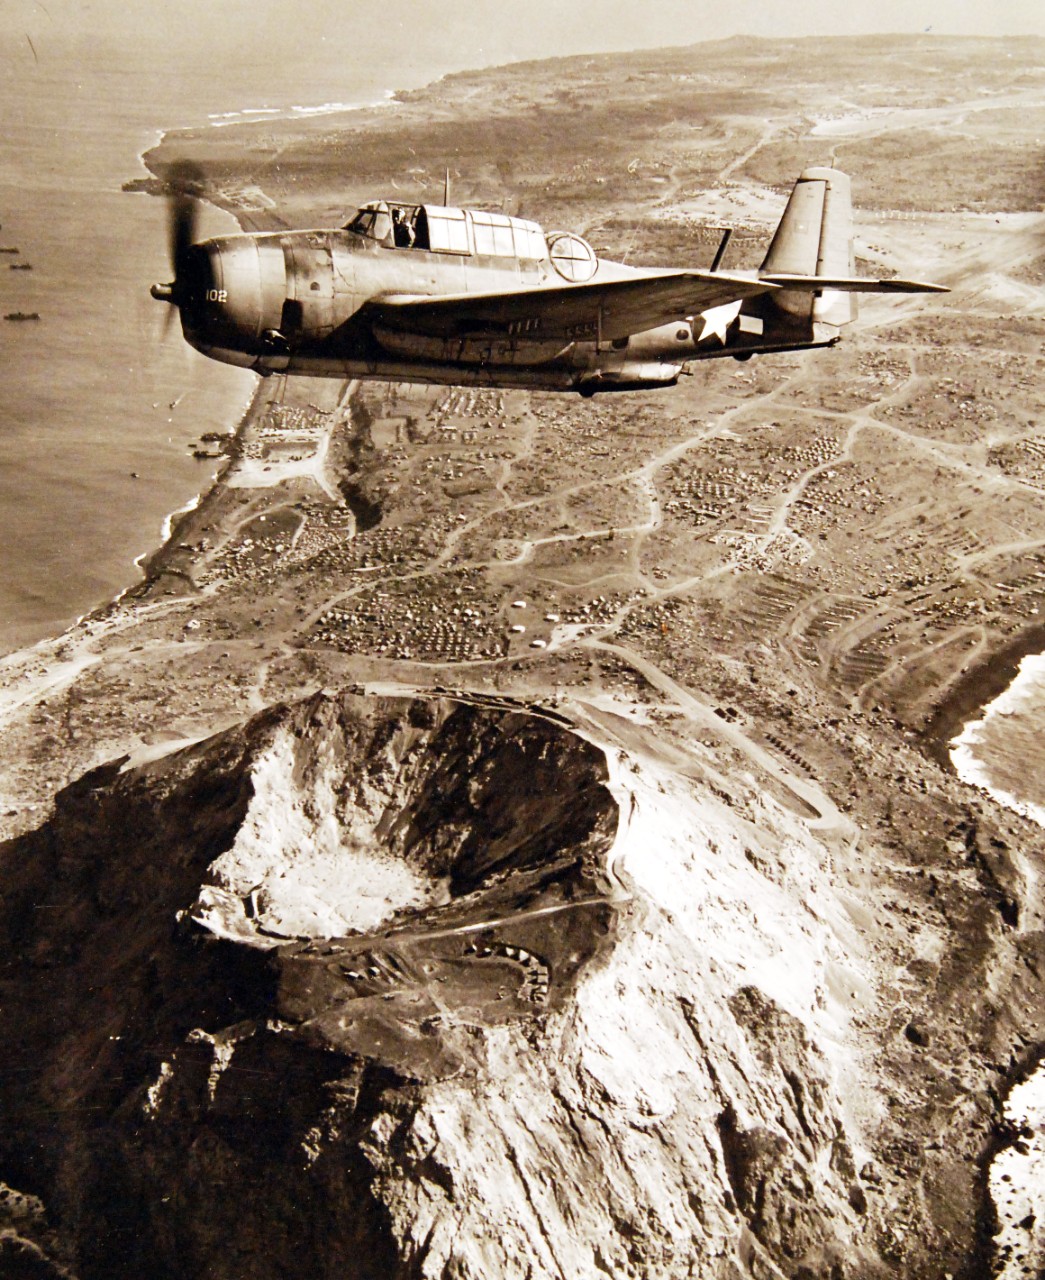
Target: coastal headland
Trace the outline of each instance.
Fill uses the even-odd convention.
[[[832,163],[852,174],[860,268],[946,282],[949,297],[871,300],[836,350],[700,365],[672,391],[595,397],[267,379],[235,432],[200,445],[228,455],[219,479],[146,564],[144,581],[58,638],[0,660],[3,980],[0,989],[0,1257],[32,1258],[41,1275],[209,1277],[963,1277],[1031,1274],[1042,1262],[1042,1214],[1012,1224],[987,1189],[991,1160],[1024,1138],[1004,1116],[1008,1091],[1040,1063],[1045,1036],[1042,830],[956,779],[940,746],[1040,641],[1045,585],[1045,220],[1039,145],[1045,125],[1043,42],[928,38],[741,42],[527,64],[452,76],[377,110],[171,133],[146,159],[156,181],[182,156],[202,167],[208,196],[253,229],[340,223],[366,197],[425,198],[450,164],[455,200],[579,231],[611,257],[707,267],[724,223],[735,227],[730,266],[757,262],[793,178],[808,164]]]

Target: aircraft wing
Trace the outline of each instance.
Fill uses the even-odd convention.
[[[589,340],[597,337],[609,341],[680,320],[706,310],[776,289],[774,284],[738,275],[687,270],[643,273],[619,279],[579,284],[558,284],[492,292],[433,296],[400,294],[375,297],[366,303],[362,315],[373,323],[404,332],[440,337],[474,337],[486,334],[530,337],[537,340]]]
[[[851,277],[810,276],[794,274],[782,274],[773,272],[763,276],[763,280],[789,290],[816,292],[824,290],[870,293],[912,293],[951,292],[948,286],[926,282],[892,278],[879,280]]]

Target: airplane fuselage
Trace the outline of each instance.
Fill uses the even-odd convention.
[[[177,197],[172,220],[173,282],[152,287],[153,297],[178,306],[186,340],[211,358],[259,372],[575,391],[623,390],[673,385],[688,361],[829,346],[855,315],[852,293],[940,291],[941,286],[903,280],[867,280],[855,277],[849,178],[834,169],[810,168],[797,181],[764,260],[757,272],[720,271],[724,240],[711,268],[638,268],[602,259],[582,237],[569,232],[545,233],[537,223],[497,212],[373,201],[342,228],[235,235],[193,244],[191,199]]]
[[[740,320],[740,302],[613,341],[600,341],[594,325],[578,326],[575,334],[548,340],[526,333],[427,335],[360,320],[367,301],[389,295],[434,296],[541,288],[564,283],[547,260],[476,254],[451,255],[413,247],[389,247],[343,229],[229,236],[205,242],[193,251],[208,255],[208,284],[199,303],[183,310],[184,337],[204,355],[259,372],[563,390],[581,387],[588,378],[605,388],[671,385],[687,360],[731,354],[729,338],[745,322],[752,336],[762,328],[757,319]],[[642,278],[643,270],[599,259],[593,279]]]

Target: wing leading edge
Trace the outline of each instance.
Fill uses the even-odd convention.
[[[607,281],[471,294],[463,293],[433,297],[420,295],[390,295],[369,300],[362,313],[374,323],[404,332],[436,337],[470,337],[491,334],[566,341],[596,338],[610,341],[679,321],[709,309],[777,289],[773,283],[730,274],[693,271],[671,271]]]
[[[764,282],[792,291],[816,292],[824,290],[865,293],[950,293],[949,286],[926,282],[892,278],[877,280],[852,277],[812,276],[772,272],[761,277]]]

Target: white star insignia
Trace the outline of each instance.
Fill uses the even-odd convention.
[[[741,306],[741,300],[710,308],[699,315],[704,324],[697,340],[698,344],[709,336],[717,336],[722,344],[726,344],[728,327],[739,314]]]

